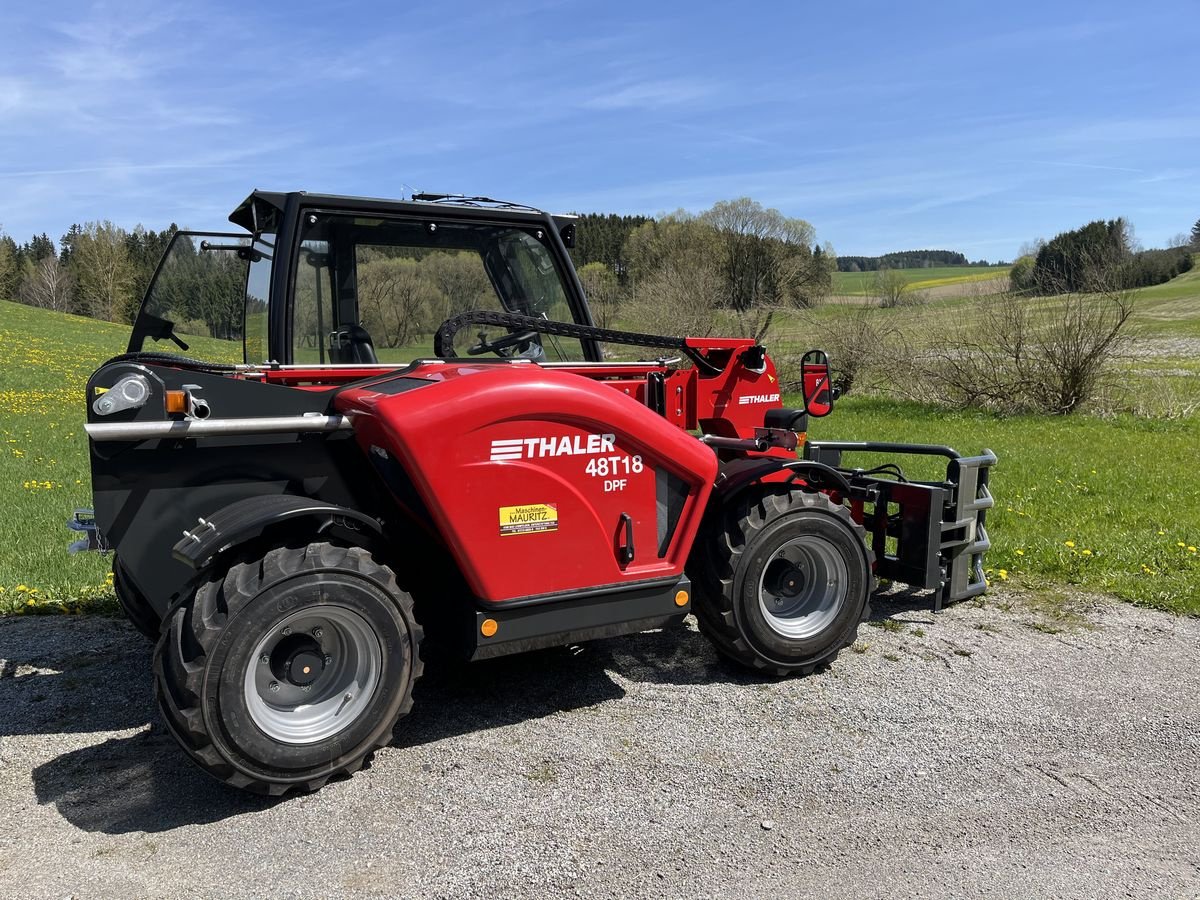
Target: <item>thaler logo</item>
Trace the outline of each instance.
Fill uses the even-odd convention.
[[[740,397],[738,402],[741,405],[778,402],[782,399],[779,393],[769,394],[745,395]]]
[[[495,440],[491,442],[490,461],[514,460],[525,458],[585,455],[596,455],[613,451],[616,438],[614,434],[591,434],[587,435],[534,437]]]

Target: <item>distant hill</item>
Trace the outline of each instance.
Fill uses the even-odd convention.
[[[915,250],[889,253],[878,257],[850,256],[838,256],[838,271],[849,272],[875,271],[881,268],[901,269],[926,268],[969,265],[982,266],[988,265],[987,261],[982,260],[971,263],[964,254],[955,251],[941,250]]]

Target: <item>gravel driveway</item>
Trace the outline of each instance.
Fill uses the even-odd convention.
[[[876,620],[830,670],[805,679],[766,682],[725,667],[691,627],[432,672],[422,681],[415,710],[368,771],[309,796],[272,802],[225,790],[191,765],[154,721],[148,646],[124,622],[93,618],[0,619],[0,805],[9,819],[0,834],[0,896],[436,896],[1056,896],[1200,896],[1200,623],[1100,600],[1081,600],[1081,616],[1062,630],[1010,596],[992,595],[986,606],[959,605],[936,617],[899,599],[876,604]]]

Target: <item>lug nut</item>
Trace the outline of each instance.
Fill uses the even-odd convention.
[[[281,633],[286,636],[291,634],[292,630],[290,626],[285,626],[281,629]]]
[[[314,627],[312,630],[312,634],[314,638],[320,639],[323,635],[323,629],[320,627]]]
[[[324,655],[324,663],[327,665],[331,664],[333,661],[332,655]]]
[[[270,663],[270,658],[268,654],[264,654],[260,656],[260,664],[266,665]]]
[[[269,685],[269,689],[273,692],[278,692],[280,688],[280,684],[276,681],[272,681]]]

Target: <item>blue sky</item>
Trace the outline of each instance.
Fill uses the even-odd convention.
[[[106,218],[123,225],[215,227],[253,186],[395,197],[417,189],[483,193],[552,209],[652,214],[746,195],[808,221],[843,255],[932,247],[962,250],[972,258],[1011,259],[1021,243],[1102,217],[1127,216],[1145,246],[1160,245],[1200,219],[1199,9],[1188,3],[708,4],[596,2],[296,3],[5,5],[0,15],[0,226],[20,240],[43,230],[57,238],[71,223]]]

